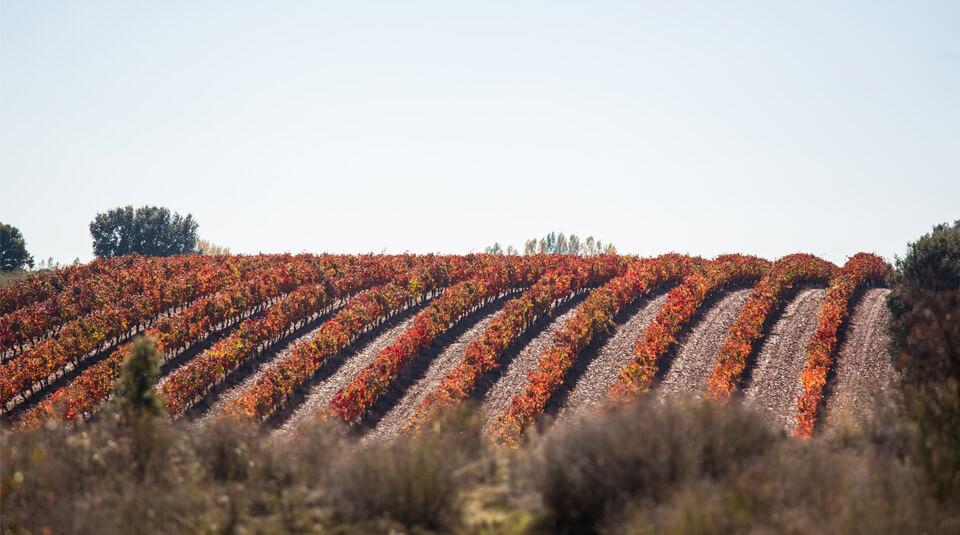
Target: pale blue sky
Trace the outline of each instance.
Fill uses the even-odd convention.
[[[62,2],[0,0],[0,221],[19,226],[36,258],[92,258],[88,225],[96,213],[119,206],[152,204],[195,215],[201,236],[239,252],[470,252],[495,242],[522,246],[524,239],[555,230],[595,236],[636,254],[745,252],[772,258],[801,250],[838,262],[863,249],[891,258],[935,223],[960,219],[960,2],[264,2]]]

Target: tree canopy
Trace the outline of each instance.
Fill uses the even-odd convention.
[[[197,244],[197,224],[189,213],[185,218],[162,207],[145,206],[135,210],[130,205],[99,214],[90,224],[90,231],[93,238],[93,253],[100,257],[111,257],[132,254],[139,254],[153,256],[169,256],[177,254],[193,254]]]
[[[889,348],[907,383],[924,383],[952,379],[960,384],[960,322],[955,319],[960,316],[960,220],[951,225],[945,224],[936,225],[930,233],[909,244],[907,255],[896,260],[897,269],[890,278],[891,291],[887,303],[891,313],[888,326]]]
[[[897,258],[898,272],[894,275],[898,283],[900,278],[930,290],[953,290],[960,287],[960,219],[951,225],[944,223],[935,225],[932,231],[908,245],[908,254],[903,258]]]
[[[33,257],[27,252],[25,241],[18,228],[6,224],[0,223],[0,271],[7,272],[12,271],[26,267],[33,267],[34,263]]]

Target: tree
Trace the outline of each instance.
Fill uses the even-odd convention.
[[[27,252],[24,238],[17,228],[6,224],[0,223],[0,271],[7,272],[21,269],[26,266],[32,268],[34,265],[33,257]]]
[[[230,255],[230,248],[221,246],[202,239],[197,241],[196,252],[197,254],[206,255]]]
[[[952,225],[937,224],[930,233],[909,244],[907,256],[896,259],[897,270],[890,276],[889,285],[891,289],[887,302],[890,313],[888,327],[890,352],[901,374],[906,410],[918,435],[914,455],[927,476],[938,499],[960,508],[960,320],[960,220]]]
[[[922,383],[950,378],[960,382],[960,322],[956,318],[960,317],[960,220],[952,226],[945,224],[936,225],[932,232],[909,244],[907,256],[896,260],[897,269],[890,277],[891,292],[887,303],[891,313],[889,323],[889,350],[900,368],[905,380],[912,383]]]
[[[591,236],[587,237],[583,242],[577,235],[573,234],[566,236],[562,233],[559,234],[552,232],[539,239],[530,239],[524,243],[523,255],[548,254],[566,254],[582,256],[591,256],[601,254],[617,254],[616,248],[611,244],[605,244]],[[498,251],[496,254],[501,254],[502,249],[498,242],[491,247],[487,247],[486,252]],[[509,246],[506,254],[519,254],[513,246]]]
[[[164,452],[169,449],[161,432],[162,417],[165,413],[162,401],[157,395],[155,387],[160,371],[161,356],[157,349],[155,339],[139,336],[132,342],[129,355],[124,359],[120,376],[114,385],[114,406],[122,426],[121,436],[129,436],[131,440],[132,467],[137,477],[141,482],[145,480],[149,466],[164,462]]]
[[[134,210],[130,205],[103,213],[99,213],[89,226],[93,240],[94,254],[100,257],[111,257],[132,254],[139,254],[153,256],[169,256],[177,254],[193,254],[197,244],[197,224],[189,213],[185,218],[176,213],[172,214],[167,208],[147,206]]]
[[[154,387],[160,372],[160,357],[153,339],[140,336],[131,343],[130,355],[124,360],[121,374],[115,385],[116,402],[119,412],[126,422],[132,422],[142,418],[160,416],[164,413],[162,403],[155,391]]]
[[[503,250],[501,245],[497,242],[492,246],[490,246],[485,249],[485,253],[499,255],[503,255]]]

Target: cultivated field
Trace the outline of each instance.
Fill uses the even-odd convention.
[[[534,425],[560,425],[573,414],[649,395],[662,399],[689,394],[725,402],[739,398],[763,412],[777,425],[801,437],[869,411],[874,396],[893,386],[896,374],[887,355],[883,330],[887,315],[883,282],[890,268],[881,258],[859,253],[841,267],[803,253],[772,261],[737,254],[708,259],[671,254],[653,258],[554,255],[370,256],[307,255],[124,257],[32,275],[0,291],[0,399],[4,421],[20,429],[51,420],[76,421],[95,417],[109,397],[133,336],[142,333],[155,339],[164,360],[158,390],[170,416],[203,427],[222,417],[262,423],[279,436],[291,435],[301,424],[320,418],[341,420],[366,437],[391,437],[420,428],[442,410],[472,399],[478,403],[489,433],[502,442],[514,443]]]

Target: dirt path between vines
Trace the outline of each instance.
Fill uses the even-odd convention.
[[[607,338],[596,350],[588,349],[577,361],[569,374],[570,384],[561,388],[554,397],[563,398],[557,411],[557,422],[565,421],[582,411],[591,410],[606,401],[609,388],[622,368],[632,359],[635,346],[666,300],[669,293],[665,292],[655,298],[639,304],[639,308],[618,324]]]
[[[489,378],[479,388],[482,401],[480,407],[481,415],[487,421],[485,428],[489,426],[495,416],[507,408],[511,402],[511,396],[522,392],[527,382],[526,376],[529,371],[535,369],[540,358],[546,349],[555,343],[555,332],[562,329],[568,320],[574,317],[581,302],[587,297],[586,293],[569,301],[554,311],[559,314],[535,331],[530,332],[534,337],[509,359],[508,364],[500,368],[500,375]]]
[[[802,394],[801,375],[807,360],[806,347],[817,326],[818,320],[817,314],[826,291],[822,289],[806,289],[800,291],[786,307],[782,315],[766,335],[758,352],[757,360],[748,384],[743,391],[744,403],[765,413],[772,425],[791,431],[797,424],[797,397]]]
[[[821,420],[823,428],[832,428],[846,422],[855,424],[859,420],[872,414],[876,401],[896,387],[899,377],[886,348],[886,337],[883,330],[890,313],[885,302],[889,289],[871,289],[866,291],[854,308],[837,358],[833,380],[828,382],[825,395],[826,409]]]
[[[294,334],[291,340],[283,341],[250,364],[241,367],[238,373],[233,373],[226,379],[227,383],[208,404],[196,408],[190,415],[194,418],[190,425],[197,427],[206,425],[215,417],[221,414],[228,405],[245,391],[255,385],[263,372],[273,368],[289,356],[297,345],[310,341],[317,335],[325,322],[329,320],[333,313],[332,311],[323,315],[309,324],[306,329]]]
[[[706,391],[707,379],[717,362],[721,345],[729,334],[729,329],[739,316],[753,289],[747,288],[730,292],[716,300],[689,329],[685,329],[686,334],[681,336],[675,350],[675,355],[670,363],[662,363],[661,366],[668,366],[661,382],[656,386],[654,395],[660,400],[675,398],[681,395],[699,397]]]
[[[350,350],[346,350],[339,366],[331,366],[332,370],[320,370],[318,377],[306,390],[302,401],[275,431],[276,436],[288,436],[302,424],[315,418],[322,409],[326,408],[339,391],[346,387],[357,374],[373,361],[381,351],[396,341],[403,332],[412,327],[416,313],[423,307],[417,307],[408,310],[403,319],[375,334],[373,338]]]
[[[380,419],[364,439],[396,436],[402,431],[402,427],[412,415],[416,406],[433,390],[438,386],[445,375],[461,361],[469,344],[480,337],[499,312],[502,305],[485,315],[449,342],[443,344],[443,349],[430,362],[425,372],[403,391],[399,399]]]

